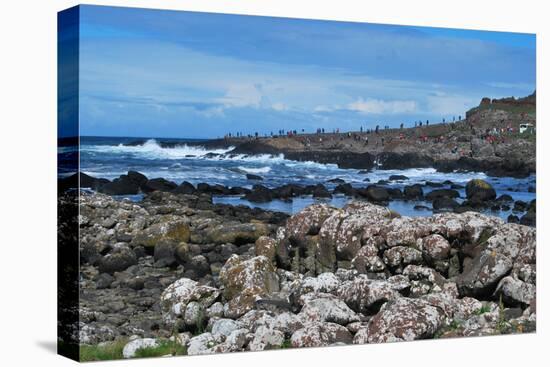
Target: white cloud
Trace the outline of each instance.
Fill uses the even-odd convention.
[[[396,100],[388,101],[369,98],[365,100],[362,98],[359,99],[347,105],[347,109],[365,114],[395,114],[416,112],[417,107],[416,102],[411,100]]]
[[[262,94],[259,85],[255,84],[235,84],[229,86],[226,93],[224,97],[220,99],[221,103],[228,107],[254,107],[259,108],[262,101]]]
[[[288,106],[281,102],[276,102],[271,105],[271,108],[276,111],[284,111],[288,110]]]
[[[450,115],[459,115],[464,113],[471,108],[476,106],[481,98],[475,98],[459,95],[454,95],[438,92],[426,98],[428,112],[433,114]]]

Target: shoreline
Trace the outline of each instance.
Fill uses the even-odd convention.
[[[421,218],[402,217],[376,204],[354,201],[339,210],[323,204],[312,205],[290,217],[267,211],[213,204],[208,194],[176,194],[155,190],[138,203],[116,200],[104,194],[84,194],[80,196],[81,272],[80,344],[100,348],[111,343],[135,346],[175,341],[185,348],[184,354],[202,354],[391,341],[534,332],[536,328],[535,253],[536,229],[476,213],[447,213]],[[496,254],[494,263],[484,260],[487,254]]]

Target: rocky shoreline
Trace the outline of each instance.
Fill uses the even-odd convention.
[[[125,340],[124,357],[134,357],[136,351],[171,339],[182,345],[189,355],[285,348],[374,343],[435,338],[534,332],[536,323],[536,229],[473,212],[440,214],[419,218],[402,217],[384,207],[365,201],[350,202],[341,210],[322,204],[315,204],[292,216],[240,206],[213,204],[210,193],[182,193],[158,190],[145,193],[143,201],[116,200],[109,195],[83,192],[80,196],[80,312],[79,339],[81,344],[104,345],[119,340]]]
[[[272,189],[260,184],[262,177],[251,174],[246,175],[249,181],[253,184],[251,189],[244,187],[229,187],[217,184],[200,183],[196,186],[185,181],[180,184],[161,178],[148,179],[145,175],[135,171],[129,172],[112,181],[102,178],[95,178],[82,173],[60,180],[59,187],[60,192],[77,187],[88,188],[98,192],[110,195],[128,195],[145,194],[157,191],[168,192],[176,194],[216,196],[237,196],[252,203],[265,203],[274,200],[291,201],[296,198],[310,196],[315,199],[328,199],[338,195],[343,195],[351,199],[363,200],[386,206],[392,201],[426,201],[431,203],[431,207],[419,208],[436,212],[453,212],[460,213],[468,211],[513,211],[507,218],[508,222],[519,223],[532,226],[536,225],[536,201],[527,202],[520,200],[514,201],[512,197],[505,194],[497,197],[495,190],[490,184],[482,180],[471,180],[465,187],[448,180],[444,182],[427,182],[423,185],[419,184],[405,185],[402,190],[388,185],[392,182],[406,183],[408,177],[401,175],[390,175],[387,180],[355,187],[341,179],[328,180],[335,186],[331,191],[321,183],[305,186],[294,184],[287,184]],[[462,198],[458,190],[465,189],[466,196]],[[529,188],[534,191],[535,187]]]

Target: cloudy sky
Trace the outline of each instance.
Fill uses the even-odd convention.
[[[535,89],[535,35],[356,23],[106,7],[80,6],[80,130],[82,135],[111,136],[180,137],[196,138],[221,136],[227,132],[260,133],[291,129],[313,131],[319,126],[326,129],[357,130],[362,126],[412,124],[417,120],[439,121],[463,114],[483,97],[526,96]]]

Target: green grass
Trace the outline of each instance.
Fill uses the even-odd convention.
[[[80,362],[101,361],[123,359],[122,350],[128,341],[125,339],[121,339],[116,341],[102,345],[81,345],[80,350]],[[187,355],[187,349],[176,341],[162,340],[159,346],[139,349],[136,352],[135,358],[139,358],[158,357],[168,355],[178,356],[179,355]]]
[[[476,310],[475,314],[477,315],[481,315],[490,312],[490,307],[487,305],[483,305],[480,309]]]
[[[285,339],[282,344],[281,343],[280,349],[285,349],[292,348],[291,340],[289,339]]]
[[[159,346],[155,347],[142,348],[137,350],[135,357],[139,358],[158,357],[168,355],[176,356],[183,355],[187,355],[187,351],[186,347],[182,345],[175,341],[165,340],[161,341]]]
[[[122,351],[127,342],[124,338],[116,341],[102,345],[80,345],[80,361],[84,362],[93,361],[100,361],[121,359],[123,358]]]

